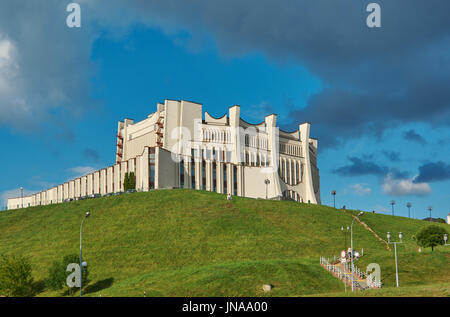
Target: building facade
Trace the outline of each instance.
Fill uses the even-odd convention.
[[[320,186],[319,171],[317,167],[317,154],[318,140],[309,137],[310,123],[300,124],[298,130],[291,132],[281,131],[276,125],[277,116],[273,114],[266,116],[264,121],[258,124],[251,124],[240,118],[240,106],[229,107],[229,113],[216,119],[207,112],[203,113],[201,104],[186,101],[166,100],[164,104],[158,102],[156,111],[143,120],[135,123],[133,119],[125,119],[117,124],[116,164],[30,196],[8,199],[8,209],[24,208],[32,206],[52,204],[87,197],[110,194],[124,191],[123,184],[126,173],[134,172],[136,179],[136,191],[167,188],[190,188],[253,198],[276,199],[285,199],[320,204]]]

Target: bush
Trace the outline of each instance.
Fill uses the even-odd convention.
[[[12,297],[30,297],[35,295],[34,288],[34,283],[32,275],[32,268],[28,259],[21,256],[9,255],[11,256],[4,256],[0,257],[0,291],[1,295]]]
[[[124,191],[127,191],[132,189],[136,189],[136,178],[134,172],[130,172],[125,174],[124,183]]]
[[[415,239],[418,245],[422,247],[431,247],[433,252],[434,247],[439,245],[443,245],[444,241],[443,237],[447,232],[445,228],[435,225],[430,225],[430,226],[423,228],[416,236],[415,234]]]
[[[46,280],[46,284],[49,289],[54,290],[58,290],[62,288],[63,288],[66,283],[67,274],[63,264],[59,261],[54,261],[52,265],[49,270],[47,279]]]
[[[73,292],[79,289],[75,287],[70,289],[67,285],[66,281],[68,276],[69,276],[70,272],[67,272],[67,266],[71,263],[79,263],[79,255],[73,254],[72,255],[68,255],[64,257],[61,261],[54,261],[52,265],[49,270],[48,275],[46,282],[47,287],[53,290],[59,290],[65,287]],[[83,286],[87,285],[88,281],[88,271],[87,267],[84,267],[82,273],[82,280]]]
[[[128,189],[129,185],[129,174],[127,173],[125,173],[123,187],[124,185],[124,191],[127,191],[129,188]]]

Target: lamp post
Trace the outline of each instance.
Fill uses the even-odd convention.
[[[352,293],[354,290],[354,271],[353,254],[354,254],[353,249],[353,225],[354,221],[362,215],[363,215],[363,212],[360,212],[353,220],[351,224],[351,261],[352,279]]]
[[[348,225],[346,227],[346,232],[343,226],[341,226],[341,231],[343,232],[345,241],[344,247],[345,253],[346,251],[346,242],[347,244],[346,240],[346,236],[349,231],[349,229],[350,229]]]
[[[21,208],[23,208],[23,187],[20,187],[21,193]]]
[[[390,244],[394,244],[395,258],[396,277],[396,286],[399,287],[398,267],[397,254],[396,247],[397,243],[401,244],[402,242],[403,235],[402,232],[399,232],[399,236],[400,242],[395,241],[393,242],[390,241],[391,236],[390,232],[387,232],[387,237],[389,245]]]
[[[268,185],[270,184],[270,180],[269,179],[265,179],[264,184],[265,182],[266,188],[266,201],[268,198]]]
[[[85,220],[85,219],[89,217],[90,213],[88,212],[87,211],[81,223],[80,230],[80,297],[82,297],[82,274],[83,266],[85,266],[83,262],[82,261],[82,227]]]
[[[406,202],[408,203],[406,205],[408,209],[408,218],[410,218],[410,209],[412,205],[410,202]]]
[[[428,206],[429,214],[430,221],[432,221],[431,212],[433,208],[432,206]]]
[[[394,215],[394,208],[395,202],[393,199],[390,203],[392,206],[392,215]]]
[[[333,207],[336,208],[335,206],[335,202],[336,190],[332,190],[331,193],[333,197]]]

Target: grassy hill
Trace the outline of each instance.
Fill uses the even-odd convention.
[[[66,255],[79,252],[79,229],[82,217],[87,210],[92,213],[83,226],[83,258],[88,262],[90,283],[85,288],[86,296],[142,296],[145,290],[147,296],[268,296],[261,291],[263,283],[275,285],[269,296],[306,296],[313,295],[344,296],[344,284],[319,266],[319,256],[334,257],[344,248],[344,237],[340,230],[341,226],[351,225],[352,217],[347,213],[333,208],[286,201],[268,201],[237,197],[231,202],[226,201],[225,195],[195,190],[158,190],[145,193],[136,193],[5,212],[0,213],[0,253],[25,255],[31,259],[35,280],[43,281],[51,264]],[[450,248],[442,246],[419,253],[411,235],[430,223],[422,221],[365,212],[361,219],[384,240],[388,230],[395,238],[400,230],[404,235],[404,243],[398,248],[401,289],[395,289],[395,270],[393,252],[386,249],[386,244],[380,241],[360,224],[354,224],[354,245],[357,250],[364,249],[364,256],[355,264],[363,270],[369,262],[380,263],[383,289],[365,292],[358,296],[427,295],[446,296],[450,287],[450,276],[449,272]],[[38,296],[59,296],[63,293],[43,289]]]

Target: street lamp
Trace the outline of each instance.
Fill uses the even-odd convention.
[[[351,224],[351,261],[352,279],[352,293],[354,290],[354,271],[353,254],[353,225],[354,221],[362,215],[363,215],[363,212],[360,212],[353,220]]]
[[[391,236],[390,232],[387,232],[387,237],[389,245],[390,244],[394,244],[395,255],[395,259],[396,275],[396,286],[399,287],[398,269],[397,254],[396,247],[397,243],[401,244],[402,242],[403,235],[402,232],[399,232],[399,236],[400,242],[395,241],[393,242],[390,241]]]
[[[265,179],[264,184],[265,182],[266,188],[266,201],[268,198],[268,185],[270,184],[270,180],[269,179]]]
[[[412,205],[410,202],[406,202],[408,203],[406,205],[408,209],[408,218],[410,218],[410,209]]]
[[[81,223],[80,230],[80,297],[82,297],[82,275],[83,267],[87,266],[86,262],[82,262],[82,227],[85,220],[87,218],[90,216],[90,213],[88,212],[87,211]]]
[[[23,208],[23,187],[20,187],[21,193],[21,208]]]
[[[333,197],[333,205],[335,209],[335,202],[336,190],[332,190],[331,193],[331,194]]]
[[[433,207],[431,206],[428,207],[429,213],[429,217],[431,222],[432,221],[431,214],[432,209],[433,211]]]
[[[341,231],[343,232],[345,240],[344,248],[345,252],[347,252],[346,243],[346,236],[350,229],[348,225],[346,227],[346,231],[345,231],[343,226],[341,226]]]
[[[395,202],[393,199],[390,203],[392,206],[392,215],[394,215],[394,208]]]

